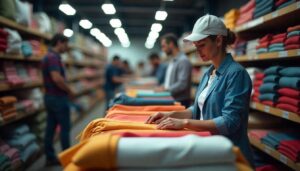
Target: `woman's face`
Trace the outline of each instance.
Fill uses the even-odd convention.
[[[220,43],[220,38],[218,35],[217,38],[214,40],[213,41],[210,37],[209,39],[208,37],[202,40],[195,42],[193,42],[197,49],[198,54],[199,54],[203,61],[208,61],[213,59],[218,53],[220,49],[221,44]]]

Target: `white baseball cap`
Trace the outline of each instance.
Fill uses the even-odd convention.
[[[184,38],[184,41],[192,41],[192,42],[201,40],[209,36],[210,35],[220,35],[227,36],[227,29],[222,20],[216,16],[207,14],[208,15],[203,16],[197,20],[195,24],[194,25],[192,32],[190,35]]]

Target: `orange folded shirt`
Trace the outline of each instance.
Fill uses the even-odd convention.
[[[1,97],[0,100],[0,105],[5,105],[17,102],[17,101],[16,97],[12,96],[3,96],[5,97]]]
[[[197,135],[202,137],[211,136],[211,133],[207,131],[200,132],[192,131],[188,131],[182,130],[178,131],[174,130],[173,131],[169,130],[164,130],[152,131],[154,130],[148,131],[149,130],[141,131],[129,131],[131,130],[126,131],[120,130],[121,131],[113,132],[112,133],[112,134],[121,136],[122,137],[180,137],[185,136],[190,134]]]
[[[149,116],[153,114],[157,113],[157,111],[127,111],[117,110],[113,110],[115,111],[111,111],[107,112],[106,117],[113,114],[117,114],[130,115],[144,115]]]
[[[114,120],[123,121],[129,121],[143,123],[150,117],[147,115],[138,115],[134,114],[130,115],[118,114],[112,114],[105,117],[105,118]]]
[[[132,111],[176,111],[185,110],[185,107],[180,105],[175,105],[159,106],[129,106],[117,104],[108,110],[111,111],[115,110]]]

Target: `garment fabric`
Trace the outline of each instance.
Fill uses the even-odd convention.
[[[288,32],[287,37],[288,38],[295,36],[300,36],[300,28],[299,30]]]
[[[281,69],[283,69],[283,67],[281,66],[274,66],[270,67],[264,70],[264,74],[267,75],[278,75]]]
[[[204,110],[203,109],[203,107],[208,91],[210,88],[214,78],[216,77],[211,75],[209,78],[207,85],[204,89],[200,94],[198,100],[198,104],[200,111]],[[200,116],[200,120],[203,120],[203,116],[202,112],[201,112]]]
[[[277,90],[278,94],[285,96],[287,96],[293,98],[299,99],[300,97],[300,91],[295,89],[284,87],[286,88],[281,88]]]
[[[260,94],[259,99],[261,101],[271,101],[276,102],[278,98],[278,94],[274,93],[263,93],[265,94]]]
[[[285,103],[279,103],[275,106],[278,108],[292,112],[299,114],[300,114],[300,107],[292,105]]]
[[[274,83],[265,83],[261,85],[259,89],[259,91],[261,94],[268,93],[276,93],[276,90],[279,88],[278,84]]]
[[[297,99],[288,97],[289,96],[280,96],[278,99],[278,103],[284,103],[292,105],[298,107],[300,107],[300,98]]]
[[[267,75],[263,80],[264,83],[278,83],[280,78],[280,76],[276,75]]]
[[[279,86],[282,87],[286,87],[293,88],[299,90],[300,90],[300,77],[281,77],[279,80]]]
[[[300,67],[287,67],[283,68],[283,69],[279,71],[279,73],[281,76],[292,77],[300,77]]]

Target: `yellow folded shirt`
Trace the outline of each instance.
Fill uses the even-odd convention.
[[[80,136],[80,141],[82,141],[90,137],[97,135],[106,131],[116,130],[125,129],[147,130],[154,130],[156,129],[156,125],[152,124],[148,124],[138,123],[133,122],[119,121],[102,118],[100,119],[96,119],[92,121],[87,125],[83,131]]]
[[[238,18],[239,12],[237,9],[231,9],[231,10],[226,13],[225,13],[224,17],[225,19],[234,18]]]

